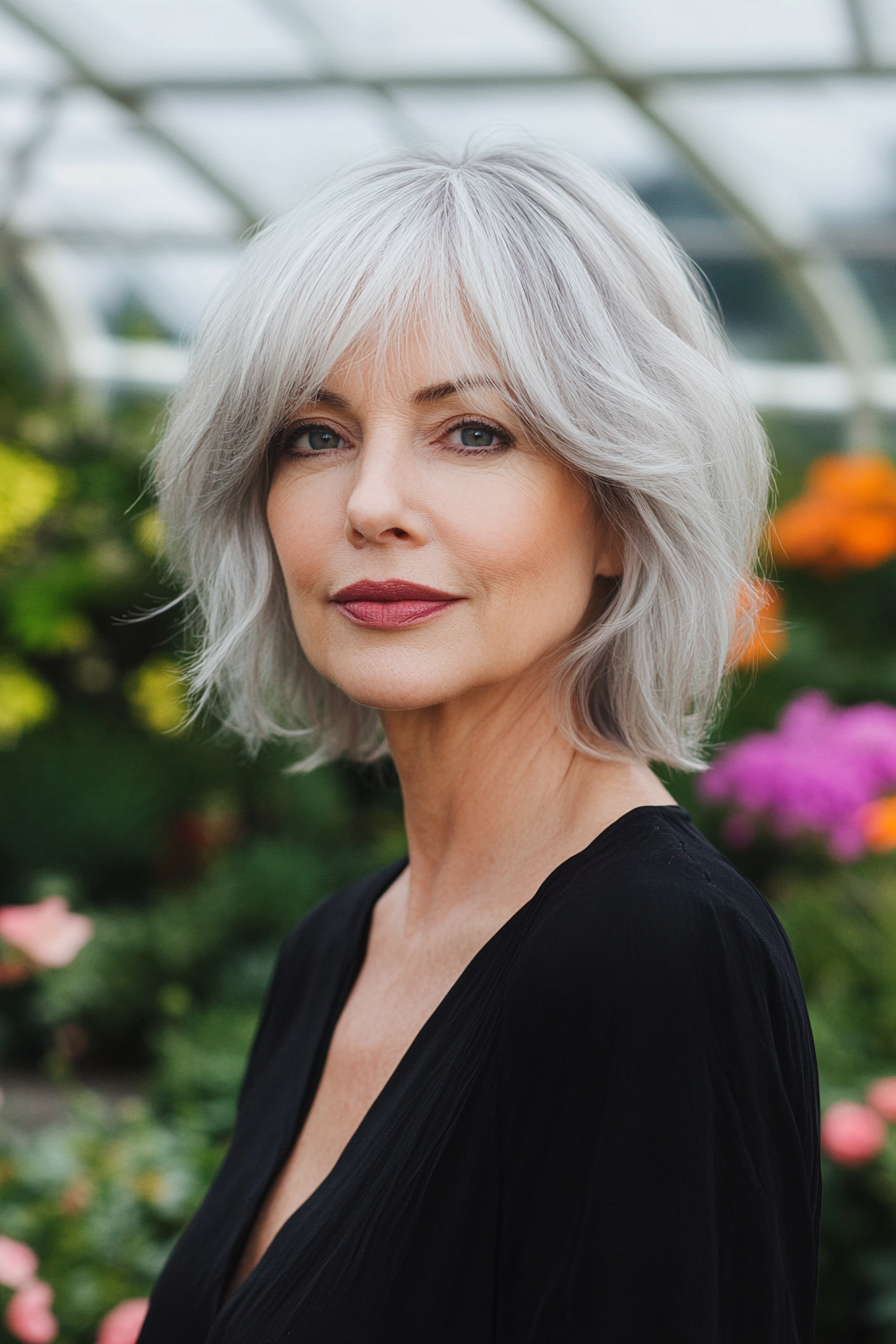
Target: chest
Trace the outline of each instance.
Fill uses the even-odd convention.
[[[432,945],[423,943],[402,956],[385,936],[378,938],[372,933],[368,953],[355,984],[336,1024],[316,1092],[297,1140],[270,1191],[246,1245],[234,1286],[247,1276],[262,1257],[279,1229],[330,1174],[355,1132],[414,1041],[484,940],[482,934]]]
[[[500,909],[490,917],[456,922],[415,940],[403,938],[387,901],[376,909],[364,963],[336,1024],[315,1097],[287,1170],[294,1175],[305,1165],[317,1174],[340,1153],[418,1035],[481,948],[504,922],[508,914]]]
[[[344,1146],[451,985],[451,977],[408,967],[404,974],[396,974],[372,961],[362,972],[336,1025],[314,1100],[287,1168],[294,1172],[304,1163],[317,1168],[318,1147],[323,1145],[329,1155]]]

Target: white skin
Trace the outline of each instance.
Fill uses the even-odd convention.
[[[272,1188],[249,1240],[235,1282],[250,1272],[285,1221],[323,1181],[419,1030],[480,948],[527,901],[560,862],[583,849],[607,826],[637,805],[675,803],[645,763],[634,759],[597,760],[574,749],[559,731],[552,708],[551,671],[560,650],[596,611],[622,564],[619,540],[599,517],[590,492],[563,464],[535,448],[495,385],[492,364],[479,355],[459,369],[420,336],[404,356],[376,369],[357,352],[330,371],[321,401],[295,408],[295,429],[274,465],[267,515],[300,644],[315,668],[354,699],[379,710],[403,791],[410,864],[375,905],[365,960],[333,1035],[319,1088],[294,1150]],[[385,630],[358,625],[332,597],[349,584],[392,579],[423,584],[460,599],[422,623]]]

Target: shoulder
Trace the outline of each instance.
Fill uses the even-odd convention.
[[[307,1002],[313,1004],[327,1001],[335,984],[351,971],[361,943],[366,920],[378,895],[385,890],[400,870],[405,861],[401,861],[332,893],[311,910],[292,930],[281,945],[268,991],[258,1036],[275,1036]]]
[[[502,1088],[512,1110],[520,1097],[541,1093],[570,1098],[587,1112],[637,1097],[649,1109],[652,1089],[689,1114],[709,1091],[731,1099],[746,1113],[760,1095],[784,1114],[799,1115],[808,1134],[818,1105],[814,1046],[799,975],[786,935],[767,901],[704,839],[681,809],[653,808],[630,813],[582,853],[557,870],[539,897],[506,984],[499,1036]]]
[[[391,883],[404,866],[405,860],[401,860],[333,892],[316,905],[290,932],[282,943],[278,959],[278,970],[281,965],[294,968],[303,963],[317,961],[331,953],[343,951],[366,919],[376,899]]]
[[[260,1080],[277,1071],[285,1053],[292,1054],[292,1068],[299,1041],[318,1039],[339,988],[352,976],[358,956],[363,953],[363,934],[367,917],[379,893],[386,888],[403,865],[398,863],[333,893],[306,915],[284,940],[278,955],[253,1043],[241,1095],[241,1107],[255,1094],[267,1095]]]
[[[587,849],[557,869],[543,891],[513,971],[517,994],[542,1000],[545,1007],[557,998],[588,1013],[604,1015],[622,1007],[631,1014],[686,1011],[695,1016],[739,999],[789,1000],[798,1012],[804,1012],[798,974],[786,934],[765,898],[702,836],[682,809],[667,807],[637,808],[609,828]]]
[[[646,807],[631,811],[600,835],[594,843],[554,872],[537,917],[538,939],[546,947],[555,941],[582,949],[586,956],[659,957],[666,964],[673,949],[683,956],[699,955],[712,948],[731,954],[746,948],[791,960],[785,933],[767,901],[700,833],[682,808]]]

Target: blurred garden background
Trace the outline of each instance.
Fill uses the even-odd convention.
[[[279,939],[325,893],[404,852],[400,799],[390,774],[336,766],[298,777],[281,750],[250,759],[206,721],[185,729],[177,609],[143,620],[171,599],[145,467],[202,308],[255,224],[341,164],[386,144],[461,143],[477,132],[548,137],[632,182],[704,272],[775,450],[777,499],[761,583],[763,615],[752,647],[734,652],[731,692],[707,776],[668,781],[698,823],[769,898],[791,936],[809,1000],[821,1068],[826,1161],[818,1344],[886,1344],[896,1340],[896,4],[884,0],[436,0],[27,0],[0,0],[0,1086],[0,1340],[127,1343],[135,1338],[143,1297],[224,1152],[246,1053]]]

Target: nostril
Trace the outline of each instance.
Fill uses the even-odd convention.
[[[398,539],[408,539],[409,533],[403,529],[397,528],[392,529],[394,536]]]

